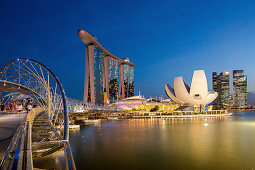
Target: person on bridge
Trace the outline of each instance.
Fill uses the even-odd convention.
[[[10,108],[10,112],[13,113],[14,107],[13,103],[10,103],[9,108]]]
[[[3,103],[1,103],[1,110],[2,114],[4,111],[4,107],[5,107]]]
[[[27,112],[29,112],[32,108],[33,107],[31,103],[32,102],[29,102],[26,107]]]
[[[17,105],[17,101],[16,103],[15,101],[14,110],[17,111],[18,103]]]
[[[22,103],[19,103],[17,107],[17,110],[19,114],[21,114],[23,109]]]

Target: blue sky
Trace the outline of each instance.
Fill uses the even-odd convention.
[[[50,0],[36,1],[23,1],[1,0],[0,5],[0,55],[1,65],[17,57],[26,57],[35,59],[50,67],[60,79],[68,97],[82,99],[84,75],[85,56],[85,46],[78,37],[77,29],[85,29],[97,38],[100,43],[110,52],[122,58],[128,58],[135,63],[135,90],[137,94],[139,89],[146,97],[165,96],[164,87],[165,83],[173,84],[174,77],[183,76],[187,83],[191,81],[193,70],[204,69],[206,73],[210,90],[212,85],[211,72],[231,71],[235,69],[244,69],[248,77],[248,91],[255,91],[255,5],[255,1],[220,1],[216,0],[210,1],[203,0],[199,1],[194,0],[158,1],[121,1],[117,0],[69,1],[54,1]]]

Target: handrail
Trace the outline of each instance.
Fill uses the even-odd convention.
[[[69,141],[65,140],[64,142],[63,140],[64,148],[65,156],[65,160],[67,165],[67,169],[70,170],[76,170],[76,168],[72,153]]]
[[[37,108],[33,108],[28,112],[26,121],[29,122],[33,122],[34,119],[37,114],[43,111],[43,108],[39,107],[35,107]]]
[[[20,135],[19,135],[22,129],[23,125],[24,125],[27,118],[27,114],[23,119],[18,128],[13,136],[13,137],[5,153],[5,155],[2,161],[1,160],[0,169],[2,169],[4,167],[8,157],[9,157],[11,150],[15,149],[14,148],[14,145],[17,145],[17,139],[18,139]]]

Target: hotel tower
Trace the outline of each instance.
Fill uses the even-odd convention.
[[[100,105],[107,104],[114,101],[134,96],[134,63],[130,62],[129,59],[122,59],[112,54],[103,47],[94,37],[84,30],[78,30],[78,34],[83,43],[86,45],[85,52],[85,73],[84,90],[84,94],[83,103],[91,103]]]

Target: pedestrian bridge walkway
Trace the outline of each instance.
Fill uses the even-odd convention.
[[[2,68],[0,70],[0,94],[9,93],[2,97],[6,104],[12,100],[13,93],[22,93],[28,95],[33,98],[33,100],[37,102],[38,107],[32,109],[24,118],[20,124],[11,141],[3,159],[0,165],[0,169],[33,169],[33,159],[39,159],[52,154],[60,150],[64,150],[65,160],[65,165],[66,169],[76,169],[69,141],[69,131],[68,127],[69,119],[67,109],[66,99],[63,87],[58,79],[50,69],[44,65],[34,60],[22,58],[24,59],[20,59],[14,60],[8,63]],[[55,127],[62,127],[63,131],[58,131]]]
[[[11,114],[4,113],[0,114],[0,162],[4,157],[5,153],[11,140],[17,129],[21,121],[22,121],[24,117],[23,113],[22,115],[15,114]]]
[[[57,151],[64,149],[66,165],[69,169],[75,169],[75,165],[72,154],[70,146],[68,140],[64,140],[52,125],[44,109],[40,108],[35,108],[30,111],[24,118],[16,132],[11,142],[3,160],[1,164],[1,169],[32,169],[33,165],[33,159],[41,158],[52,154]]]

